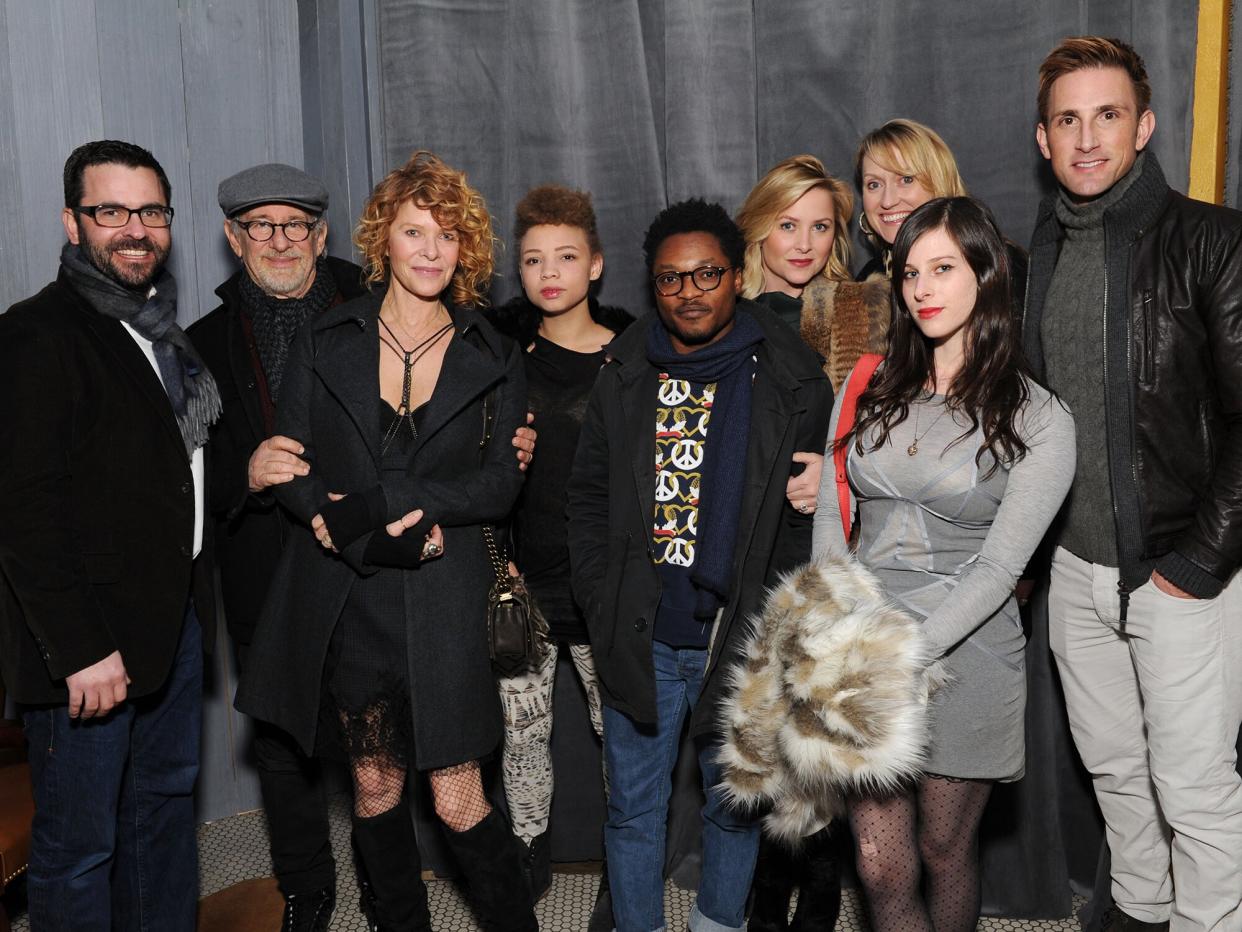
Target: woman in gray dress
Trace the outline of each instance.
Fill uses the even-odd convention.
[[[1020,779],[1024,769],[1025,641],[1012,589],[1068,491],[1074,468],[1074,424],[1069,412],[1027,373],[1011,306],[1009,266],[1004,243],[987,208],[968,197],[933,199],[909,215],[894,242],[892,317],[888,353],[858,402],[856,421],[844,439],[851,499],[858,507],[858,556],[899,604],[921,621],[932,655],[942,660],[952,679],[932,700],[928,759],[924,776],[904,793],[855,799],[850,812],[859,871],[876,931],[974,930],[980,909],[976,833],[992,784]],[[826,469],[815,521],[815,555],[848,551],[833,473]],[[829,436],[837,436],[840,400]]]

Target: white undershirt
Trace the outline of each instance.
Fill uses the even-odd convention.
[[[195,501],[193,543],[193,554],[196,558],[202,549],[204,503],[205,473],[203,447],[198,447],[191,456],[191,469],[193,481]],[[163,386],[163,382],[155,356],[152,342],[141,335],[123,320],[122,324],[144,353]]]

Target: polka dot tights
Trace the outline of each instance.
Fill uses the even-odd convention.
[[[874,932],[972,932],[976,927],[979,913],[978,828],[993,782],[925,775],[911,791],[887,796],[855,799],[850,805],[850,821],[855,841],[857,869],[866,894]]]

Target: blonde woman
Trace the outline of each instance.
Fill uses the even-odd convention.
[[[769,170],[747,196],[736,218],[746,241],[742,294],[765,305],[800,333],[805,343],[825,358],[825,369],[836,391],[863,352],[882,352],[889,313],[887,285],[876,283],[851,282],[849,228],[854,202],[847,185],[827,172],[819,158],[804,153],[784,160]],[[839,865],[826,830],[806,839],[796,857],[765,840],[761,846],[753,887],[754,896],[748,929],[756,931],[831,929],[840,909]],[[817,450],[795,453],[795,468],[804,470],[791,478],[786,491],[790,506],[804,513],[813,513],[824,459]],[[792,926],[785,923],[793,887],[801,888]]]

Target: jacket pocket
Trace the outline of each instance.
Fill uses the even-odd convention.
[[[1141,384],[1150,385],[1154,379],[1155,366],[1154,359],[1155,329],[1153,296],[1152,289],[1146,288],[1142,293],[1139,303],[1140,324],[1143,341],[1142,353],[1139,362],[1139,380]]]

